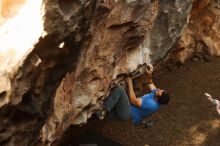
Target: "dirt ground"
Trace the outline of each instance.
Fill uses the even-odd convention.
[[[204,95],[205,91],[209,93],[215,98],[220,100],[220,58],[214,58],[209,62],[200,61],[195,62],[191,62],[171,71],[168,71],[154,78],[155,85],[160,88],[168,91],[171,95],[171,101],[167,106],[163,107],[156,113],[150,117],[146,118],[146,119],[154,122],[154,126],[146,128],[142,125],[134,126],[131,121],[121,122],[113,121],[110,122],[105,120],[103,121],[92,120],[88,122],[89,131],[93,130],[123,145],[146,146],[220,146],[220,117],[217,113],[214,106],[210,103]]]
[[[215,98],[220,99],[220,58],[214,58],[209,62],[191,62],[174,70],[167,72],[165,72],[154,79],[155,84],[160,88],[168,91],[172,97],[171,102],[166,106],[160,109],[160,111],[150,117],[146,118],[146,120],[150,120],[154,122],[153,126],[145,129],[143,125],[137,126],[132,125],[131,121],[120,123],[122,122],[103,122],[100,126],[96,128],[96,131],[124,145],[133,145],[142,146],[146,145],[155,146],[187,146],[191,145],[210,146],[220,146],[220,117],[215,110],[215,106],[208,102],[207,98],[204,96],[204,92],[208,92]]]

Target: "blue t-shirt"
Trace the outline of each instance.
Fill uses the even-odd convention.
[[[160,104],[154,99],[156,95],[156,91],[158,90],[155,89],[150,92],[151,93],[145,94],[145,95],[141,97],[142,101],[141,107],[140,108],[133,105],[131,105],[132,117],[132,119],[133,123],[137,124],[141,123],[141,122],[145,117],[149,116],[153,113],[157,111],[160,107]]]

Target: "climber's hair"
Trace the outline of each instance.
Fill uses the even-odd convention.
[[[167,93],[169,92],[163,91],[161,96],[159,96],[158,101],[158,103],[165,105],[166,104],[170,101],[170,95]]]

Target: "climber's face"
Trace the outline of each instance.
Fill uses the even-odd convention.
[[[158,103],[164,105],[168,103],[170,99],[170,96],[169,95],[165,90],[157,89],[155,99]]]

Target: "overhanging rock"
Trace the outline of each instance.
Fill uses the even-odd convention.
[[[1,127],[5,127],[1,136],[1,142],[7,144],[12,144],[16,142],[19,145],[49,145],[53,144],[56,145],[65,130],[72,124],[82,124],[87,122],[93,112],[99,107],[99,103],[107,96],[112,83],[118,80],[121,75],[126,73],[130,73],[137,69],[137,66],[150,62],[155,63],[164,57],[177,39],[181,35],[181,31],[188,22],[188,18],[192,5],[190,0],[176,0],[172,1],[162,0],[134,0],[130,1],[120,0],[98,0],[94,1],[88,0],[43,0],[44,12],[44,28],[45,34],[28,54],[19,67],[14,73],[12,77],[5,80],[11,84],[3,85],[14,89],[8,97],[7,103],[3,103],[0,114],[1,122]],[[6,95],[2,89],[1,95]]]
[[[191,7],[190,1],[175,1],[171,2],[163,1],[133,1],[126,3],[123,1],[107,1],[103,2],[99,1],[95,5],[95,10],[91,20],[86,39],[84,39],[81,47],[77,64],[75,68],[68,72],[57,89],[54,99],[54,111],[51,115],[41,131],[41,136],[43,140],[55,141],[71,124],[79,124],[86,123],[91,114],[99,107],[99,103],[108,95],[111,83],[124,73],[129,73],[135,70],[137,66],[149,62],[155,62],[165,56],[176,40],[181,34],[181,30],[188,21],[188,17]]]

